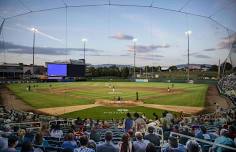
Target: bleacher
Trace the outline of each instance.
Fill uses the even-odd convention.
[[[233,73],[224,77],[218,81],[218,85],[217,86],[220,93],[228,98],[232,101],[235,106],[236,104],[236,75]]]
[[[36,133],[39,132],[43,125],[48,125],[49,129],[54,125],[60,125],[60,129],[62,130],[63,134],[62,138],[51,137],[50,135],[42,137],[47,144],[48,145],[37,145],[33,144],[34,148],[40,148],[44,152],[61,152],[64,150],[62,146],[64,139],[65,135],[71,132],[72,128],[78,128],[74,132],[75,138],[74,140],[76,141],[78,146],[80,146],[79,135],[85,135],[90,136],[92,126],[84,125],[83,127],[79,126],[75,127],[76,125],[76,120],[72,119],[65,119],[48,116],[40,115],[35,114],[27,112],[22,112],[14,110],[7,110],[2,106],[0,109],[1,116],[0,133],[0,137],[7,139],[12,135],[19,136],[17,132],[19,129],[23,129],[27,132],[24,136],[24,140],[27,140],[33,143],[35,138]],[[155,126],[160,130],[155,133],[161,137],[160,146],[156,146],[156,151],[161,151],[163,147],[167,144],[168,137],[171,136],[177,137],[178,141],[186,141],[180,144],[185,144],[188,139],[193,139],[198,141],[203,151],[207,151],[215,144],[214,142],[218,135],[219,128],[226,128],[231,125],[235,127],[236,125],[235,119],[236,115],[236,108],[232,109],[226,109],[220,112],[211,113],[209,114],[189,117],[185,117],[181,119],[178,118],[179,122],[171,125],[171,128],[167,129],[162,126]],[[116,146],[122,140],[122,136],[124,133],[124,128],[118,128],[118,121],[111,120],[106,122],[106,127],[101,126],[102,123],[100,123],[100,127],[96,130],[100,136],[100,140],[95,142],[97,146],[105,141],[105,132],[109,130],[113,132],[113,142]],[[200,131],[201,126],[205,127],[210,138],[208,140],[196,137],[196,135],[185,134],[183,131],[186,127],[189,132],[193,132],[194,129],[195,132]],[[231,150],[236,150],[235,147],[231,147],[224,145],[218,144],[218,146],[225,146]],[[19,143],[15,148],[20,151],[22,144],[23,143]],[[24,116],[20,119],[16,118],[15,116]],[[178,131],[172,129],[177,125]],[[95,124],[96,120],[92,120],[91,124]],[[224,116],[228,116],[225,119]],[[186,140],[181,140],[185,138]]]

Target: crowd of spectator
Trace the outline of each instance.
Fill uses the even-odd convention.
[[[236,104],[236,74],[234,73],[231,74],[226,76],[222,78],[218,81],[218,87],[221,93],[226,96],[233,101],[234,104]]]
[[[159,116],[153,113],[153,118],[146,118],[143,114],[135,113],[127,113],[127,117],[121,121],[111,120],[107,121],[103,120],[95,120],[88,118],[84,119],[78,118],[75,120],[59,120],[59,118],[47,116],[43,116],[31,113],[21,112],[13,110],[8,111],[3,107],[1,108],[0,143],[0,152],[47,152],[51,151],[70,152],[161,152],[203,152],[207,151],[218,152],[234,151],[225,147],[221,147],[219,144],[235,148],[236,138],[236,109],[221,109],[213,113],[202,115],[185,117],[181,114],[177,115],[167,111],[163,112],[162,116]],[[36,126],[20,126],[17,124],[27,124],[27,122],[40,122],[40,127]],[[215,144],[207,143],[203,141],[211,142]],[[15,117],[20,117],[20,119]]]

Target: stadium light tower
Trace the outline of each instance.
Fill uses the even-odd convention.
[[[185,32],[186,37],[187,35],[188,43],[188,51],[187,55],[188,59],[188,63],[186,64],[188,64],[187,75],[187,81],[189,81],[190,77],[189,79],[190,73],[189,75],[190,70],[189,63],[189,40],[190,36],[192,33],[193,32],[189,30]]]
[[[135,67],[136,61],[135,63],[136,55],[136,43],[138,39],[136,38],[135,38],[131,41],[133,41],[133,47],[134,55],[133,53],[134,57],[134,63],[133,74],[134,80],[136,77],[136,70],[135,72],[136,65]]]
[[[35,35],[37,31],[38,33],[38,29],[34,28],[31,29],[31,30],[33,33],[33,67],[34,65],[34,60],[35,46]]]
[[[89,41],[85,38],[82,39],[84,50],[84,63],[85,61],[85,52],[86,42]]]

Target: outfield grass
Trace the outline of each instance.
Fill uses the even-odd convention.
[[[154,82],[146,83],[124,82],[112,82],[110,89],[108,86],[109,83],[103,82],[66,82],[64,83],[43,83],[31,84],[31,92],[27,91],[26,89],[29,84],[11,84],[7,87],[14,92],[17,96],[27,103],[35,108],[40,108],[57,107],[77,105],[94,103],[96,99],[105,99],[112,100],[119,96],[125,100],[136,100],[136,92],[139,92],[139,99],[143,100],[145,104],[146,103],[169,105],[192,106],[197,106],[199,107],[204,106],[206,92],[209,85],[203,84],[198,84],[174,83],[174,89],[180,91],[174,94],[167,92],[168,85],[170,88],[172,83],[160,83]],[[115,91],[119,94],[112,94],[112,86],[115,86]],[[33,87],[35,85],[38,87]]]
[[[145,114],[146,117],[150,119],[154,119],[153,113],[155,112],[160,118],[161,116],[164,111],[164,110],[155,109],[151,108],[141,107],[143,106],[131,107],[118,107],[120,108],[112,107],[105,107],[101,106],[99,107],[91,108],[84,110],[73,112],[62,115],[60,116],[67,118],[75,118],[79,117],[82,118],[91,118],[98,120],[110,120],[115,118],[116,120],[120,120],[126,117],[126,113],[129,112],[132,114],[135,112],[137,112],[141,114]],[[175,114],[177,114],[176,112]]]

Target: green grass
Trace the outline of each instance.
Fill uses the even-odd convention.
[[[114,107],[105,107],[101,106],[99,107],[91,108],[84,110],[73,112],[62,115],[60,116],[67,118],[78,118],[76,117],[84,118],[88,118],[92,117],[93,119],[100,120],[110,120],[115,118],[116,120],[125,118],[126,117],[126,113],[129,112],[132,114],[135,112],[145,114],[146,117],[150,119],[154,119],[153,115],[154,111],[158,116],[161,116],[162,112],[164,112],[164,110],[155,109],[151,108],[141,107],[143,106],[131,107],[118,107],[120,108]]]
[[[197,106],[199,107],[204,106],[205,99],[205,95],[208,87],[208,85],[204,84],[197,84],[175,83],[173,88],[181,91],[175,94],[166,92],[168,86],[172,87],[170,83],[162,83],[152,82],[146,83],[124,82],[112,82],[112,87],[114,84],[116,91],[120,93],[116,95],[110,94],[113,90],[107,86],[105,86],[106,82],[67,82],[65,83],[44,83],[30,84],[32,89],[29,93],[26,89],[29,84],[11,84],[7,87],[14,92],[17,96],[27,103],[35,108],[40,108],[57,107],[77,105],[94,103],[96,99],[107,99],[111,100],[119,96],[125,100],[136,100],[136,92],[139,92],[139,99],[143,100],[146,103],[158,104],[169,105],[192,106]],[[38,87],[33,88],[33,85],[38,85]]]

